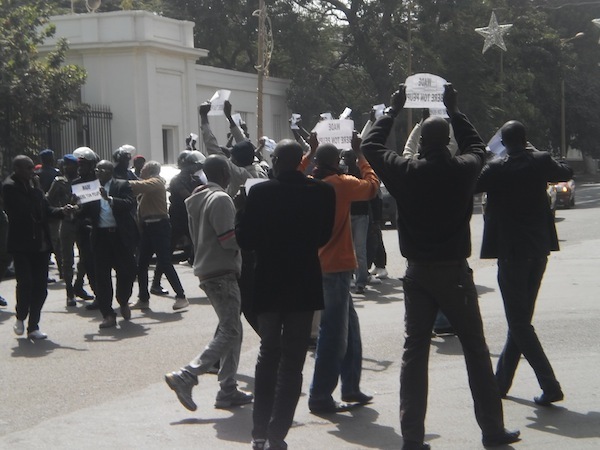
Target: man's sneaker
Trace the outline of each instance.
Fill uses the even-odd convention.
[[[382,281],[378,278],[372,275],[371,274],[368,278],[367,284],[372,285],[378,285],[382,284]]]
[[[221,390],[217,395],[215,404],[215,408],[220,409],[226,409],[231,407],[244,405],[252,402],[254,398],[252,394],[243,391],[236,389],[230,393],[223,393]]]
[[[137,302],[131,305],[130,304],[130,309],[133,310],[146,310],[150,308],[149,303],[149,301],[144,301],[140,299],[138,299]]]
[[[185,308],[189,306],[189,302],[185,296],[181,297],[176,297],[176,300],[172,307],[174,311],[175,310],[179,310]]]
[[[84,288],[80,288],[75,290],[75,296],[80,298],[83,300],[94,300],[94,295],[89,294]]]
[[[75,298],[71,297],[67,297],[66,301],[66,305],[67,307],[71,307],[76,306],[76,302]]]
[[[375,276],[380,280],[387,279],[389,275],[387,270],[384,268],[375,268],[375,269],[371,274]]]
[[[159,285],[157,286],[151,286],[150,293],[154,295],[163,296],[165,296],[169,294],[169,291],[163,288],[163,287]]]
[[[194,411],[198,408],[192,398],[192,392],[193,386],[197,385],[198,383],[197,377],[191,374],[188,374],[181,371],[172,372],[165,375],[165,380],[168,385],[176,394],[181,404],[187,409],[191,411]]]
[[[4,307],[8,305],[7,301],[1,296],[0,297],[0,306],[3,306]]]
[[[13,328],[15,334],[20,336],[24,334],[24,322],[21,320],[19,320],[17,319]]]
[[[28,334],[28,339],[35,340],[40,340],[47,339],[48,335],[44,333],[39,330],[36,330],[29,333]]]

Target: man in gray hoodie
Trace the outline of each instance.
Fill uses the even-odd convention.
[[[220,388],[216,398],[215,408],[227,408],[252,402],[253,395],[237,389],[236,375],[239,361],[242,337],[242,324],[240,318],[241,299],[237,280],[241,270],[241,257],[234,230],[235,207],[231,197],[225,192],[230,180],[229,164],[224,156],[212,155],[205,160],[204,170],[208,183],[197,188],[185,201],[188,214],[189,227],[194,249],[194,274],[200,279],[200,286],[206,293],[219,319],[217,332],[212,340],[202,352],[186,366],[179,370],[165,375],[165,380],[185,408],[194,411],[197,407],[192,398],[192,389],[198,382],[198,376],[207,372],[216,362],[221,361],[218,376]]]

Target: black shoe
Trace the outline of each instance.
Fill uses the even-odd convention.
[[[116,316],[114,315],[109,315],[104,318],[104,320],[100,323],[99,327],[100,329],[104,329],[108,328],[115,327],[117,323],[116,320]]]
[[[56,279],[48,277],[47,279],[47,283],[50,284],[56,283]]]
[[[154,295],[163,296],[169,295],[169,291],[165,289],[161,286],[160,285],[158,286],[152,286],[150,290],[150,293]]]
[[[560,391],[553,393],[549,393],[543,392],[542,395],[534,397],[534,402],[539,405],[544,406],[551,406],[552,403],[561,401],[564,399],[564,395],[562,391]]]
[[[75,296],[80,298],[84,300],[94,300],[95,297],[87,292],[85,289],[82,288],[75,291]]]
[[[332,414],[349,411],[355,408],[360,405],[354,404],[340,403],[336,402],[332,402],[332,403],[320,405],[309,405],[310,412],[314,414]]]
[[[88,310],[96,310],[100,308],[99,302],[95,301],[93,301],[93,302],[85,306],[85,309]]]
[[[122,316],[124,320],[130,320],[131,318],[131,310],[128,304],[124,304],[120,306],[120,311]]]
[[[425,442],[421,443],[420,443],[413,441],[404,441],[403,445],[402,450],[430,450],[431,448],[430,444]]]
[[[504,445],[509,444],[516,442],[520,440],[519,436],[521,431],[512,431],[504,430],[501,434],[492,436],[483,436],[482,441],[484,447],[492,447]]]
[[[359,391],[358,393],[343,395],[342,396],[342,401],[348,403],[353,403],[361,405],[365,405],[371,403],[373,399],[373,396],[370,396],[363,393]]]
[[[7,301],[2,297],[0,295],[0,306],[3,306],[4,307],[8,305]]]
[[[72,297],[67,297],[66,302],[66,306],[68,307],[72,307],[76,306],[76,300]]]

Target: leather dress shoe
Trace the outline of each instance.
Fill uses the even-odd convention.
[[[163,296],[165,296],[169,294],[169,291],[165,289],[161,286],[160,285],[158,286],[151,286],[150,293],[154,295]]]
[[[361,405],[365,405],[371,403],[373,399],[373,396],[367,395],[359,391],[358,393],[342,395],[342,401],[348,403],[353,403]]]
[[[93,302],[85,306],[85,309],[88,310],[96,310],[100,308],[99,302],[95,301],[93,301]]]
[[[128,320],[132,319],[131,318],[131,310],[128,304],[124,304],[120,306],[120,311],[123,318],[123,319]]]
[[[94,300],[94,295],[89,294],[85,289],[81,288],[82,289],[77,289],[74,294],[75,294],[75,296],[80,298],[84,300]]]
[[[564,395],[562,391],[557,391],[559,392],[549,393],[543,392],[542,395],[534,397],[534,402],[539,405],[544,406],[551,406],[552,403],[564,400]]]
[[[99,328],[102,329],[114,327],[115,327],[117,323],[116,320],[116,316],[112,315],[109,315],[104,318],[104,320],[100,323]]]
[[[500,446],[513,443],[519,441],[520,431],[509,431],[505,429],[501,434],[489,436],[483,436],[482,441],[484,447],[491,447]]]
[[[310,412],[314,414],[332,414],[349,411],[357,407],[357,404],[351,404],[335,402],[330,403],[321,405],[309,405]]]
[[[421,443],[416,442],[412,441],[404,441],[403,445],[402,450],[430,450],[431,448],[430,444],[425,442]]]

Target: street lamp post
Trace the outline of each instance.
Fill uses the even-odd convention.
[[[560,130],[561,134],[560,155],[561,158],[566,158],[567,154],[566,129],[566,112],[565,89],[565,82],[564,69],[563,71],[561,81],[561,117]],[[582,32],[578,32],[578,33],[571,37],[572,38],[561,39],[561,51],[563,45],[576,39],[583,37],[586,34]]]

